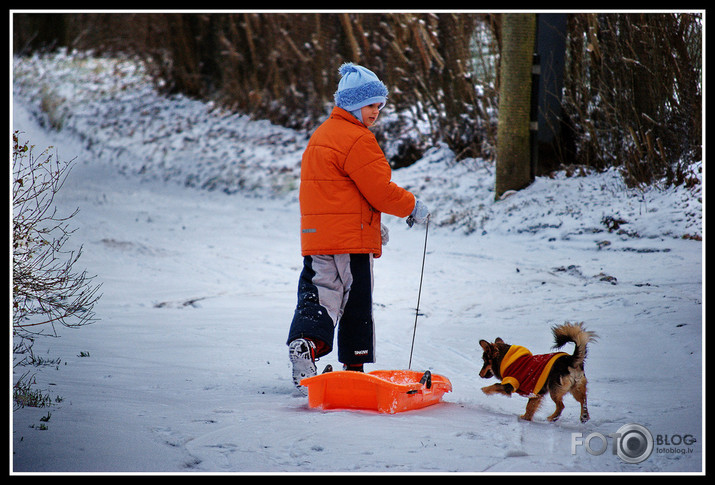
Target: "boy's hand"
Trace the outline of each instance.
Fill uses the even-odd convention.
[[[383,224],[381,224],[381,233],[382,245],[385,246],[389,241],[389,231],[387,227]]]
[[[416,199],[415,207],[410,215],[406,220],[409,227],[412,227],[414,223],[425,224],[429,218],[430,213],[426,205],[420,201]]]

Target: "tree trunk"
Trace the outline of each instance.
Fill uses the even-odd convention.
[[[535,38],[535,14],[503,14],[502,30],[499,103],[499,115],[497,133],[497,152],[495,198],[500,198],[507,190],[519,190],[531,183],[530,162],[531,149],[529,125],[530,119],[532,62]]]

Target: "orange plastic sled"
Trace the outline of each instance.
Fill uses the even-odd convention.
[[[451,382],[445,376],[423,372],[407,370],[377,370],[369,373],[346,371],[327,372],[319,375],[303,379],[300,384],[308,388],[309,407],[313,408],[332,409],[352,409],[371,410],[391,414],[425,407],[438,403],[444,394],[452,390]]]

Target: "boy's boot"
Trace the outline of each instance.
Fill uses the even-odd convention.
[[[300,338],[292,341],[289,345],[289,358],[293,366],[292,373],[293,382],[296,387],[302,394],[307,395],[307,388],[300,385],[300,381],[305,378],[317,375],[315,363],[315,344],[309,340]]]

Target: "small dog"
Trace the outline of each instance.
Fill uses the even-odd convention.
[[[586,331],[582,323],[566,323],[552,328],[556,350],[570,341],[576,345],[573,354],[559,352],[551,354],[533,355],[525,347],[506,344],[501,338],[497,338],[493,344],[483,340],[479,341],[483,351],[483,366],[479,374],[483,378],[490,378],[494,376],[502,380],[501,384],[494,384],[481,389],[486,394],[503,394],[509,396],[514,392],[529,398],[525,413],[519,418],[530,421],[542,402],[547,391],[556,405],[556,411],[547,418],[552,422],[558,420],[564,408],[563,397],[569,391],[581,405],[580,421],[585,423],[589,418],[587,406],[587,381],[584,371],[584,363],[587,351],[587,343],[598,339],[594,332]]]

